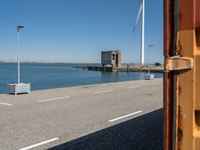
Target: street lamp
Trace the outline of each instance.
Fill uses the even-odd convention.
[[[17,25],[17,39],[18,47],[18,51],[20,51],[20,29],[25,28],[25,26],[23,25]],[[17,57],[18,69],[18,84],[20,84],[20,64],[19,53]]]
[[[15,94],[16,95],[20,93],[30,93],[30,84],[28,83],[21,83],[20,78],[20,61],[19,57],[20,45],[20,29],[22,29],[26,27],[23,25],[17,25],[17,36],[18,48],[17,63],[17,83],[13,84],[9,84],[9,93]]]
[[[148,46],[148,74],[150,74],[150,49],[155,46],[152,44]]]
[[[152,44],[148,46],[148,72],[149,73],[145,74],[145,78],[146,80],[150,80],[154,79],[154,74],[151,74],[150,71],[150,49],[155,46]]]

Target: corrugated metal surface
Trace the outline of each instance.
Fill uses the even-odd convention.
[[[164,131],[165,140],[164,149],[167,150],[175,149],[180,150],[200,150],[200,124],[199,126],[200,118],[200,108],[199,103],[200,99],[200,80],[199,75],[200,69],[200,27],[200,0],[164,0],[164,19],[165,23],[164,32],[164,55],[166,60],[173,56],[178,56],[187,58],[191,58],[194,64],[192,69],[189,69],[185,71],[170,71],[165,68],[165,78],[164,82],[165,86],[164,95],[165,118]]]

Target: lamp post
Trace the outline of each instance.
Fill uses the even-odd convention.
[[[155,46],[152,44],[148,46],[148,74],[150,74],[150,49]]]
[[[148,72],[149,73],[145,74],[145,78],[146,80],[150,80],[154,79],[154,74],[151,74],[150,71],[150,48],[151,48],[155,45],[152,44],[148,46]]]
[[[17,70],[17,83],[11,84],[9,84],[9,93],[16,94],[14,95],[25,93],[30,93],[30,83],[21,83],[20,78],[20,60],[19,58],[20,54],[19,56],[20,46],[20,29],[25,28],[25,26],[23,25],[17,25],[17,40],[18,44],[17,42],[18,47],[17,62],[17,67],[18,65]]]
[[[23,25],[17,25],[17,39],[18,47],[18,51],[20,51],[20,29],[25,28],[25,26]],[[18,83],[19,85],[21,81],[20,80],[20,65],[19,52],[18,53],[17,59],[18,69],[18,81],[17,79]]]

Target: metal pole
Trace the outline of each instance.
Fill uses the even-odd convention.
[[[141,57],[140,55],[141,59],[140,57],[140,62],[143,66],[144,62],[144,43],[145,29],[145,0],[142,0],[142,31],[141,35],[142,33],[141,38]]]
[[[150,74],[150,48],[151,48],[155,45],[149,45],[148,50],[148,74]]]
[[[18,47],[18,52],[17,56],[18,70],[18,84],[20,84],[20,64],[19,53],[20,47],[20,43],[19,39],[20,41],[19,37],[20,39],[19,27],[17,32],[19,33],[17,33],[18,37],[17,35]]]
[[[148,74],[150,74],[150,46],[148,49]]]

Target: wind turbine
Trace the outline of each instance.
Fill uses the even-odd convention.
[[[142,16],[142,22],[141,26],[142,25],[141,40],[141,44],[140,59],[140,64],[144,65],[144,42],[145,28],[145,0],[141,0],[140,5],[139,7],[137,16],[135,25],[133,30],[133,34],[137,26],[140,16],[141,14]]]

